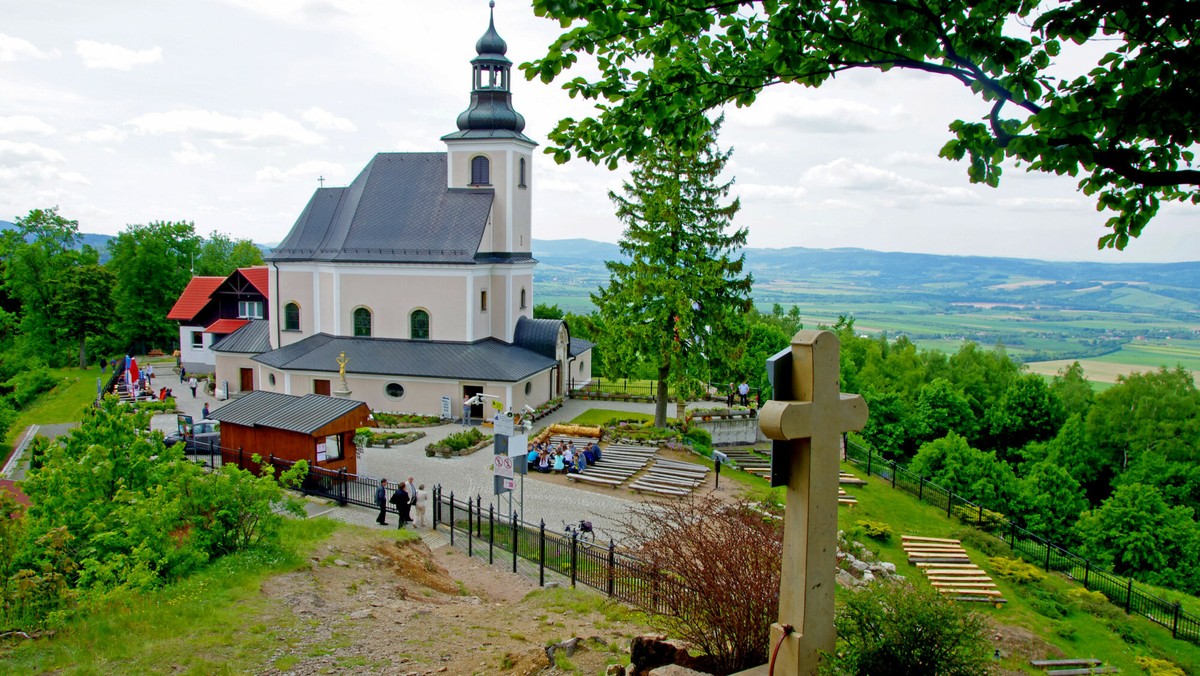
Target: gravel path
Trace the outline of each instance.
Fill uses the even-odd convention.
[[[450,423],[432,428],[414,428],[424,432],[427,436],[412,443],[387,449],[374,447],[365,449],[358,460],[359,473],[365,476],[388,479],[392,483],[405,480],[410,476],[432,493],[433,486],[440,484],[448,495],[452,490],[457,500],[481,495],[484,509],[491,503],[501,515],[510,513],[508,496],[498,497],[492,495],[492,447],[488,446],[469,456],[451,458],[425,457],[425,446],[463,429],[461,424]],[[549,530],[562,531],[564,521],[571,523],[584,519],[592,521],[599,541],[619,538],[616,528],[618,520],[641,499],[627,491],[581,487],[562,478],[531,473],[524,480],[524,510],[520,506],[522,481],[518,478],[511,505],[524,521],[536,523],[544,519]],[[568,400],[553,414],[537,422],[537,427],[570,420],[591,408],[648,413],[653,413],[653,404],[629,402]],[[325,515],[347,522],[374,528],[377,512],[372,509],[350,505],[325,511]],[[201,393],[195,398],[184,388],[184,396],[176,398],[180,411],[198,417],[205,402],[214,410],[223,403]],[[154,416],[151,428],[168,434],[176,428],[175,414]],[[394,524],[395,515],[390,515],[390,522]],[[712,406],[701,402],[698,406]]]

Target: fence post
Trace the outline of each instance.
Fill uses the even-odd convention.
[[[1045,565],[1045,569],[1048,573],[1050,570],[1050,562],[1051,546],[1049,542],[1043,539],[1042,541],[1046,548]]]
[[[1085,573],[1083,582],[1085,589],[1090,589],[1089,583],[1090,581],[1090,560],[1085,560]]]
[[[472,518],[473,518],[473,508],[472,503],[468,497],[467,501],[468,511],[468,522],[467,526],[468,544],[468,557],[473,557],[473,548],[474,530]]]
[[[983,523],[983,512],[984,510],[982,505],[979,505],[979,508],[977,522],[977,527],[981,527]]]
[[[433,500],[431,515],[431,523],[432,529],[436,531],[440,521],[440,512],[441,486],[439,484],[433,486],[432,494]]]
[[[1127,593],[1127,597],[1125,610],[1127,614],[1130,614],[1131,610],[1132,589],[1133,583],[1133,577],[1128,578]]]
[[[947,517],[949,520],[952,516],[952,507],[954,499],[954,495],[953,492],[948,490],[947,493]]]
[[[609,597],[614,596],[614,575],[615,553],[615,541],[610,538],[610,544],[608,548],[608,568],[607,591]]]
[[[898,471],[898,466],[895,461],[891,461],[892,473],[891,482],[891,486],[893,489],[896,487],[896,483]]]
[[[452,546],[454,543],[454,533],[455,529],[454,508],[455,508],[454,501],[454,493],[452,490],[450,494],[449,522],[450,540]]]
[[[867,466],[867,472],[869,478],[872,474],[872,467],[873,449],[868,447]]]
[[[545,523],[543,518],[540,522],[539,537],[539,586],[544,587],[545,585]]]
[[[918,497],[919,501],[923,501],[923,489],[925,481],[924,476],[919,476],[919,490]]]
[[[489,523],[488,546],[488,554],[489,564],[494,564],[494,506],[489,503]]]
[[[482,515],[481,504],[481,496],[477,493],[476,506],[476,512],[477,516],[476,520],[477,534],[478,537],[482,538],[482,528],[481,519]]]
[[[572,588],[576,587],[578,538],[578,532],[574,530],[572,532],[571,544],[570,567],[570,578]]]
[[[1174,604],[1174,610],[1172,626],[1172,637],[1177,639],[1177,631],[1181,609],[1181,603],[1177,600]]]
[[[518,516],[515,512],[511,517],[512,537],[512,567],[513,573],[517,573],[518,563]]]

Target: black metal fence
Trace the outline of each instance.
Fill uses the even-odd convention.
[[[1114,604],[1123,608],[1128,613],[1141,615],[1171,630],[1173,637],[1200,643],[1200,618],[1184,611],[1179,603],[1166,600],[1141,587],[1133,580],[1096,567],[1090,561],[1015,524],[999,513],[987,509],[939,486],[858,444],[849,441],[846,445],[847,460],[864,469],[869,476],[879,476],[891,483],[892,487],[908,492],[923,501],[945,510],[948,517],[956,517],[1008,543],[1016,554],[1048,571],[1057,571],[1082,584],[1086,589],[1102,593]]]
[[[539,584],[545,586],[547,570],[569,579],[572,587],[582,584],[615,599],[657,612],[678,612],[689,605],[693,593],[682,579],[667,577],[645,562],[618,550],[614,542],[599,544],[586,540],[578,530],[559,532],[547,526],[544,520],[537,524],[525,522],[516,515],[499,514],[494,505],[483,505],[481,495],[474,500],[457,498],[451,491],[447,496],[440,485],[434,487],[432,499],[433,528],[447,527],[452,544],[465,545],[470,556],[487,556],[489,563],[509,562],[513,572],[517,572],[519,558],[537,564]]]

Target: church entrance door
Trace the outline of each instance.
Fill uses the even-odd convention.
[[[482,393],[484,388],[481,386],[475,386],[463,385],[463,398],[466,399]],[[482,403],[471,406],[470,418],[478,418],[482,420],[484,413],[484,407]]]

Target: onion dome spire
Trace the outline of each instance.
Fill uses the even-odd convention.
[[[505,136],[525,138],[522,133],[526,121],[512,106],[510,85],[512,62],[506,57],[507,45],[497,32],[494,25],[494,0],[489,3],[489,25],[486,32],[476,43],[477,56],[471,61],[473,69],[473,81],[470,106],[456,118],[459,131],[444,138],[497,137]]]

